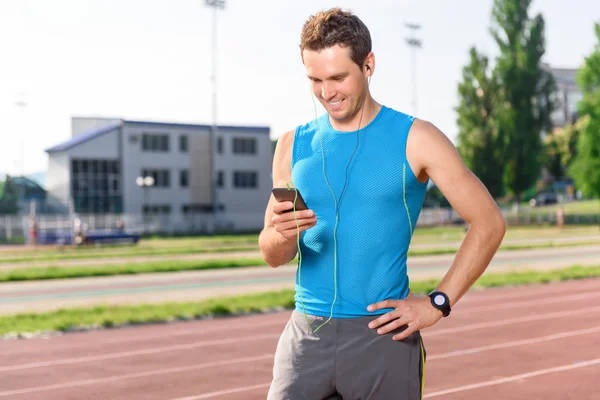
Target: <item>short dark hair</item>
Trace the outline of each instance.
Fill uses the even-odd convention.
[[[371,51],[372,47],[372,43],[370,33],[365,24],[355,15],[349,11],[344,11],[340,8],[333,8],[328,10],[319,12],[308,19],[302,28],[300,49],[302,54],[302,50],[319,51],[337,45],[350,48],[350,58],[361,68],[366,58]]]

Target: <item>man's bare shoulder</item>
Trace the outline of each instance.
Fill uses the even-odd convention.
[[[280,145],[284,148],[286,148],[290,147],[293,143],[295,134],[295,130],[290,130],[285,132],[279,137],[278,141],[278,145]]]
[[[293,145],[295,133],[295,130],[291,130],[284,133],[278,138],[275,151],[275,159],[283,160],[289,158]]]
[[[427,176],[432,177],[428,170],[434,165],[448,161],[448,158],[455,158],[457,154],[456,148],[446,135],[432,123],[426,120],[419,119],[415,119],[411,127],[408,137],[406,151],[406,155],[409,163],[417,175],[420,181],[424,182]]]
[[[444,141],[448,141],[449,140],[445,134],[435,125],[431,122],[427,120],[415,118],[411,127],[409,135],[409,140],[414,142],[419,145],[431,144],[441,140]]]
[[[273,159],[273,178],[274,184],[278,184],[283,181],[285,182],[289,180],[291,176],[291,169],[292,151],[295,133],[295,129],[284,133],[278,138]]]

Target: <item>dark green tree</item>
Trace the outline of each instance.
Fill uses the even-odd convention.
[[[504,172],[504,138],[500,135],[495,122],[495,110],[498,104],[498,88],[497,81],[489,70],[489,60],[485,55],[479,54],[475,48],[471,48],[469,64],[464,67],[462,73],[463,81],[458,85],[459,104],[456,108],[459,131],[457,135],[457,148],[465,163],[487,188],[493,197],[498,197],[504,194],[503,176]]]
[[[585,196],[600,196],[600,24],[595,24],[595,33],[597,40],[594,50],[586,59],[577,76],[577,82],[583,94],[583,98],[578,105],[579,115],[587,117],[587,123],[583,124],[579,133],[577,143],[577,151],[569,170],[577,187]]]
[[[13,215],[17,214],[19,209],[18,204],[18,189],[16,185],[10,176],[7,176],[3,186],[3,191],[0,196],[0,215]]]
[[[544,143],[543,160],[543,164],[553,178],[557,180],[563,177],[565,170],[562,161],[562,156],[561,147],[563,140],[562,134],[549,134]]]
[[[570,123],[561,130],[547,136],[544,145],[544,165],[552,176],[556,179],[562,178],[568,175],[569,168],[577,154],[577,146],[579,134],[589,123],[589,116],[586,115]]]
[[[545,52],[544,19],[539,13],[532,19],[527,13],[532,0],[495,0],[492,13],[493,19],[492,34],[500,50],[495,70],[500,85],[503,104],[496,110],[499,135],[504,138],[506,143],[504,180],[508,189],[513,193],[518,204],[523,192],[533,186],[540,175],[543,158],[543,145],[541,137],[542,131],[551,132],[550,114],[555,108],[553,97],[556,87],[552,74],[542,65],[542,57]]]

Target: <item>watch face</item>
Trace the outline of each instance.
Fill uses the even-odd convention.
[[[438,294],[434,296],[433,300],[436,305],[441,306],[445,304],[445,299],[443,295],[439,294]]]

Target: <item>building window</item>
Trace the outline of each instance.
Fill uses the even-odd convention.
[[[218,137],[217,140],[217,150],[218,154],[223,154],[223,139],[222,137]]]
[[[189,170],[181,170],[180,173],[180,186],[184,188],[187,188],[189,185]]]
[[[167,215],[171,213],[171,206],[169,205],[144,205],[143,208],[143,214],[146,215]]]
[[[132,144],[137,144],[138,142],[138,135],[134,134],[133,134],[129,136],[129,143]]]
[[[169,152],[169,135],[163,134],[151,134],[144,133],[142,136],[142,151],[155,152]]]
[[[143,169],[141,175],[143,177],[150,176],[154,178],[154,183],[153,187],[167,188],[170,187],[170,171],[167,169]]]
[[[234,188],[257,188],[258,184],[258,172],[254,171],[234,171],[233,174]]]
[[[71,190],[75,212],[80,213],[121,213],[123,209],[121,186],[120,165],[119,161],[102,159],[71,159]]]
[[[180,152],[187,153],[188,151],[188,136],[185,135],[181,135],[179,138],[179,142]]]
[[[217,174],[217,186],[218,188],[222,188],[225,186],[224,181],[224,172],[222,171],[218,171]]]
[[[212,212],[212,206],[209,204],[187,204],[182,206],[182,213],[186,215],[189,214],[205,213],[209,213]]]
[[[233,154],[256,154],[257,151],[256,146],[256,138],[233,138]]]

